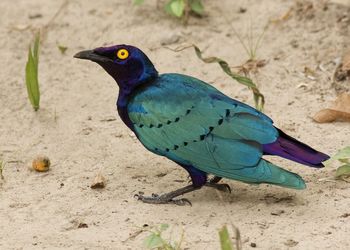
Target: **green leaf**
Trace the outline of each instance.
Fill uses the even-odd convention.
[[[57,45],[57,47],[61,53],[61,54],[65,54],[65,53],[68,48],[68,47],[61,45]]]
[[[133,0],[133,3],[136,5],[140,5],[144,3],[144,0]]]
[[[350,176],[350,164],[347,164],[340,166],[336,171],[335,177],[339,179],[342,179]]]
[[[162,247],[164,243],[160,235],[156,233],[153,233],[151,234],[145,238],[144,242],[144,246],[149,249],[152,249]]]
[[[26,84],[28,95],[28,97],[35,111],[39,110],[40,96],[38,77],[38,73],[39,51],[40,35],[41,34],[37,33],[34,43],[33,52],[30,45],[28,55],[28,60],[26,64],[25,72]]]
[[[259,90],[255,84],[250,78],[243,76],[240,75],[231,71],[229,64],[225,61],[217,57],[213,57],[203,58],[202,53],[199,48],[195,45],[192,46],[194,47],[197,57],[206,63],[218,63],[224,72],[231,77],[231,78],[248,87],[253,93],[255,103],[255,107],[260,111],[262,111],[264,106],[265,101],[265,97],[264,96]]]
[[[162,232],[169,228],[169,225],[167,224],[161,224],[159,228],[160,232]]]
[[[224,225],[220,231],[219,229],[219,234],[221,249],[224,250],[232,250],[234,249],[233,244],[229,235],[229,234],[226,224],[225,227]]]
[[[335,160],[350,159],[350,146],[349,146],[347,147],[346,147],[340,150],[333,156],[332,156],[330,160]]]
[[[199,15],[202,15],[204,11],[204,7],[201,1],[202,0],[190,0],[190,7],[192,11]]]
[[[171,0],[166,4],[165,8],[167,12],[177,17],[182,17],[183,13],[184,13],[185,5],[184,0]]]

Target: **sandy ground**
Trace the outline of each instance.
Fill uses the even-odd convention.
[[[0,5],[0,121],[0,158],[7,162],[3,172],[5,179],[0,186],[0,249],[142,249],[147,232],[136,234],[144,224],[151,226],[163,223],[170,224],[169,234],[175,242],[183,229],[184,235],[182,247],[186,249],[219,249],[217,230],[226,223],[234,223],[240,230],[244,249],[249,249],[254,242],[259,249],[350,249],[350,217],[345,217],[350,211],[350,185],[344,182],[323,180],[334,176],[335,166],[318,170],[305,167],[283,159],[271,159],[276,163],[305,177],[308,188],[302,192],[268,185],[253,186],[228,180],[224,180],[233,188],[232,194],[222,194],[222,202],[214,189],[208,187],[185,196],[192,201],[193,206],[153,205],[143,204],[132,197],[140,190],[148,194],[170,191],[187,184],[187,174],[173,163],[150,153],[137,142],[116,114],[115,102],[118,90],[113,80],[99,66],[72,58],[77,51],[109,44],[127,43],[139,46],[147,53],[160,72],[177,72],[191,75],[211,83],[232,97],[253,104],[250,92],[244,87],[233,82],[225,76],[218,66],[205,64],[198,60],[191,49],[177,53],[161,47],[162,43],[176,42],[168,46],[174,48],[185,43],[196,43],[207,54],[224,58],[232,65],[239,65],[249,59],[231,28],[231,23],[244,39],[251,26],[256,38],[270,19],[278,19],[294,8],[287,20],[269,25],[257,57],[269,61],[253,78],[266,96],[265,113],[272,117],[277,125],[291,135],[331,155],[350,143],[350,125],[345,123],[315,124],[310,117],[336,97],[337,93],[332,83],[335,64],[331,62],[340,56],[349,44],[350,4],[348,0],[326,1],[311,1],[313,7],[308,9],[306,0],[297,8],[296,1],[278,0],[206,1],[207,17],[202,19],[191,18],[187,27],[155,8],[157,1],[148,1],[140,7],[133,6],[131,1],[113,0],[94,1],[72,0],[50,26],[42,46],[40,63],[41,109],[35,113],[29,104],[24,83],[24,70],[28,46],[33,34],[26,27],[38,28],[48,23],[60,7],[63,1],[31,0],[1,0]],[[52,162],[51,172],[39,173],[28,170],[32,160],[38,154],[48,155]],[[89,185],[100,168],[107,181],[106,189],[92,190]],[[306,66],[316,72],[313,79],[307,78],[303,72]],[[69,48],[63,56],[57,48],[58,43]],[[344,88],[350,89],[350,82],[344,82]],[[240,8],[245,8],[246,12],[240,14]],[[323,71],[317,68],[321,63]]]

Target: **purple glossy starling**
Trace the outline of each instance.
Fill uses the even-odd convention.
[[[171,203],[182,205],[190,203],[186,198],[179,199],[178,196],[208,186],[224,191],[231,191],[228,185],[218,183],[222,177],[254,184],[267,183],[289,188],[304,189],[306,186],[302,178],[296,174],[283,169],[264,159],[263,155],[276,155],[310,167],[321,168],[328,156],[291,137],[273,125],[273,121],[266,115],[249,106],[227,96],[212,86],[198,79],[180,74],[159,74],[150,60],[140,49],[129,45],[116,45],[109,47],[102,47],[77,53],[76,58],[91,60],[104,68],[106,72],[112,76],[119,86],[119,94],[117,102],[117,107],[120,118],[135,134],[140,142],[150,151],[158,155],[166,157],[175,162],[189,173],[192,184],[172,192],[159,195],[145,196],[138,194],[138,199],[144,202],[158,204]],[[208,174],[215,176],[209,180]]]

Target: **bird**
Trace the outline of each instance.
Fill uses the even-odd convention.
[[[132,45],[121,44],[81,51],[75,54],[74,58],[89,60],[98,64],[114,79],[119,87],[119,92],[116,104],[119,116],[128,128],[134,132],[137,138],[145,148],[157,155],[165,157],[176,163],[188,172],[192,183],[186,186],[167,193],[146,196],[141,192],[135,195],[137,199],[145,203],[186,205],[191,203],[188,199],[178,197],[206,186],[219,190],[230,192],[230,186],[219,182],[223,178],[240,181],[250,184],[258,184],[265,183],[300,190],[306,188],[304,180],[297,174],[284,169],[263,158],[264,155],[278,156],[310,167],[319,168],[324,167],[323,162],[329,159],[328,155],[318,151],[288,135],[274,125],[272,120],[265,114],[248,105],[227,96],[211,85],[196,78],[182,74],[172,73],[159,74],[151,61],[143,51]]]

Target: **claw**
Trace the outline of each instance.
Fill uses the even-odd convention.
[[[139,194],[134,194],[134,198],[138,200],[141,200],[143,196],[142,192],[137,193]]]
[[[208,181],[205,185],[205,186],[212,187],[220,191],[224,192],[231,193],[231,191],[232,191],[230,186],[227,184],[221,184],[209,182]]]
[[[223,188],[221,191],[229,193],[233,192],[232,191],[231,187],[227,184],[222,184],[222,188]]]
[[[173,199],[168,202],[171,203],[175,204],[179,206],[183,206],[188,205],[192,206],[192,203],[187,199],[185,198],[181,198],[183,199]]]

